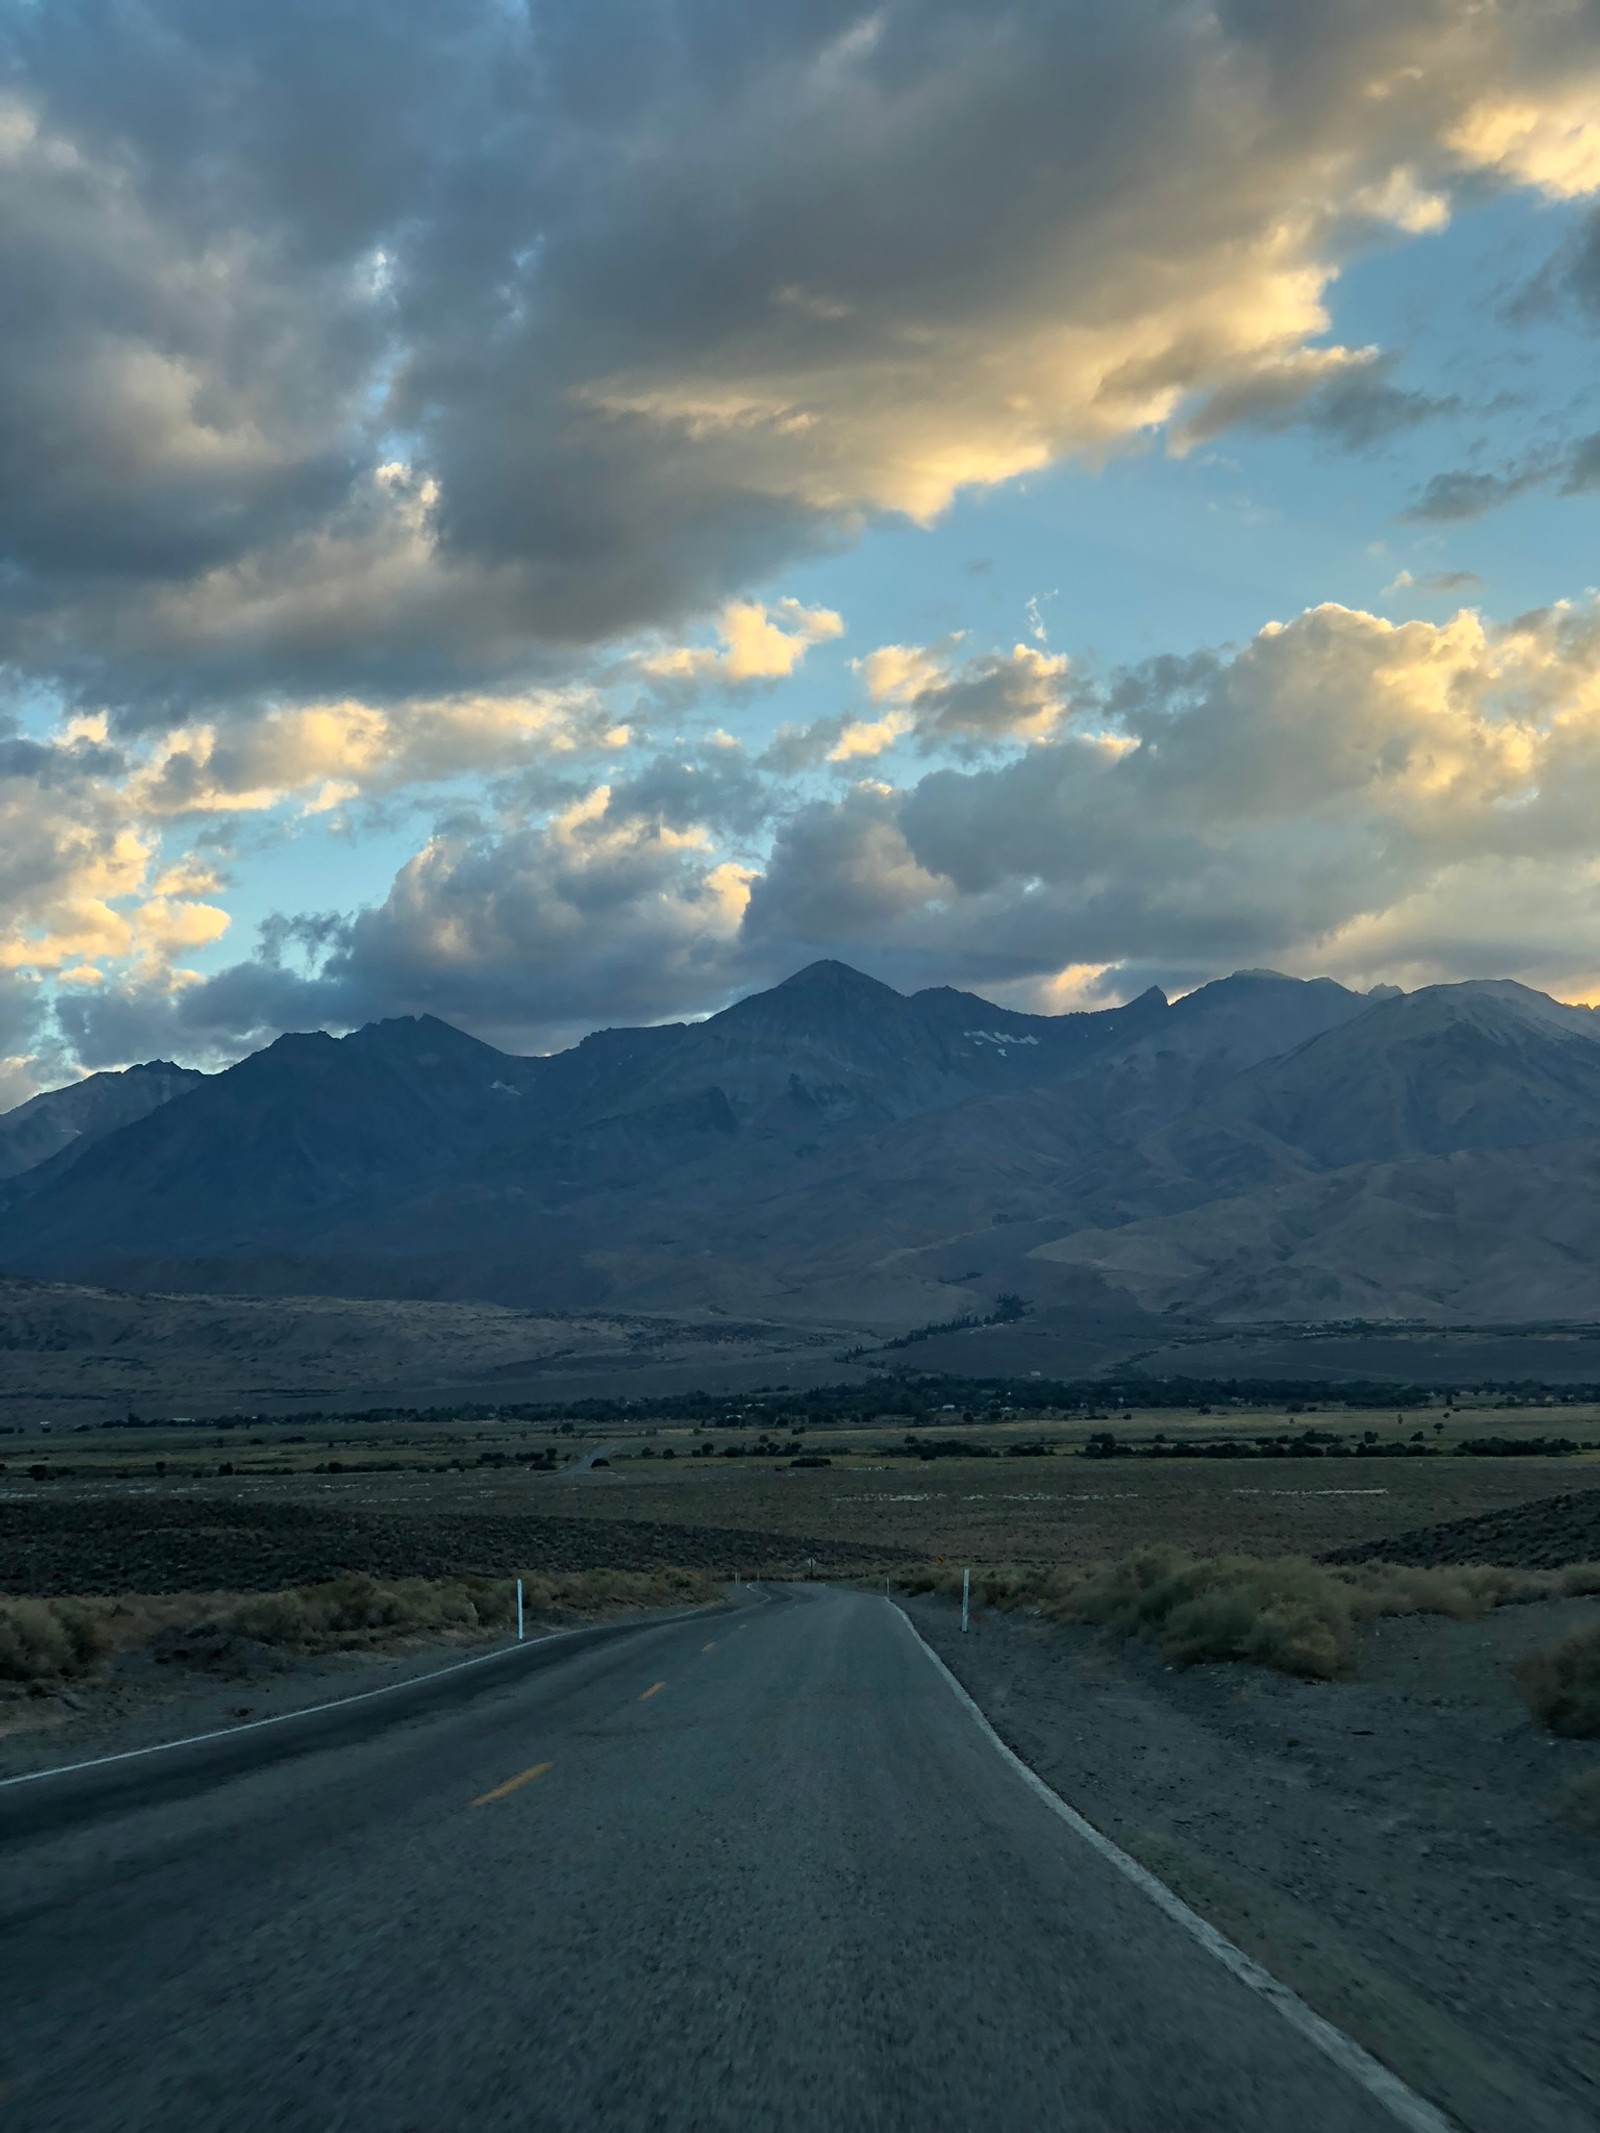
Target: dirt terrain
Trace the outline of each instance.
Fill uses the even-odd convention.
[[[1377,1559],[1429,1568],[1468,1563],[1488,1563],[1530,1569],[1559,1567],[1570,1562],[1600,1561],[1600,1486],[1570,1494],[1537,1500],[1505,1510],[1439,1524],[1333,1552],[1332,1561],[1349,1562]]]
[[[1354,1680],[1316,1684],[1233,1664],[1170,1669],[1149,1647],[980,1611],[963,1638],[957,1608],[932,1599],[909,1603],[915,1620],[1011,1745],[1072,1803],[1291,1987],[1446,2109],[1466,2133],[1586,2133],[1600,2118],[1600,2045],[1586,2011],[1600,2003],[1600,1838],[1565,1819],[1567,1789],[1600,1771],[1600,1742],[1558,1740],[1534,1725],[1516,1693],[1511,1670],[1519,1657],[1600,1616],[1600,1602],[1575,1600],[1504,1608],[1478,1622],[1415,1617],[1367,1627]]]
[[[806,1472],[748,1457],[638,1461],[615,1455],[608,1470],[572,1479],[467,1471],[436,1476],[362,1477],[373,1505],[435,1506],[474,1514],[559,1491],[563,1510],[596,1520],[679,1520],[730,1532],[788,1534],[822,1554],[840,1544],[891,1554],[979,1563],[1093,1562],[1160,1540],[1201,1552],[1320,1554],[1347,1544],[1376,1543],[1426,1524],[1505,1509],[1600,1482],[1600,1459],[1457,1459],[1357,1462],[1288,1461],[1244,1467],[1229,1461],[1085,1459],[1066,1452],[1051,1457],[885,1458],[868,1443],[849,1451],[818,1438],[832,1466]],[[257,1486],[303,1497],[313,1484],[277,1479]]]
[[[531,1311],[486,1303],[257,1296],[150,1295],[0,1276],[0,1424],[95,1425],[133,1409],[144,1414],[291,1411],[302,1406],[359,1409],[394,1402],[421,1408],[447,1401],[543,1400],[629,1387],[646,1371],[653,1391],[705,1384],[739,1386],[785,1374],[849,1376],[836,1357],[843,1340],[837,1328],[741,1322],[726,1317]]]
[[[547,1512],[383,1514],[343,1504],[312,1504],[190,1496],[61,1496],[0,1502],[0,1590],[47,1596],[75,1593],[269,1591],[354,1571],[377,1577],[434,1577],[678,1566],[717,1574],[804,1574],[814,1557],[819,1571],[847,1574],[902,1559],[898,1549],[803,1541],[782,1533],[734,1532],[667,1522],[551,1515]]]
[[[473,1653],[474,1645],[430,1642],[420,1648],[396,1653],[350,1652],[289,1658],[245,1653],[236,1664],[203,1668],[118,1662],[101,1680],[65,1687],[47,1697],[0,1699],[0,1779],[93,1756],[127,1752],[222,1729],[253,1719],[275,1716],[427,1673]]]
[[[935,1558],[978,1564],[1089,1563],[1163,1541],[1201,1553],[1322,1554],[1346,1548],[1413,1549],[1415,1532],[1575,1496],[1589,1541],[1560,1558],[1600,1557],[1591,1522],[1600,1501],[1600,1455],[1464,1457],[1457,1447],[1495,1433],[1511,1441],[1600,1436],[1593,1410],[1531,1408],[1442,1413],[1427,1425],[1428,1457],[1223,1458],[1082,1456],[1101,1421],[925,1424],[909,1438],[903,1417],[763,1441],[753,1426],[704,1429],[646,1422],[632,1435],[518,1424],[377,1424],[231,1430],[114,1430],[0,1442],[0,1534],[80,1531],[84,1545],[49,1557],[50,1575],[104,1590],[178,1573],[181,1587],[285,1583],[362,1567],[389,1573],[537,1567],[526,1551],[537,1542],[554,1568],[683,1566],[780,1574],[816,1562],[833,1572]],[[1312,1420],[1352,1442],[1365,1428],[1398,1449],[1418,1418],[1322,1412],[1311,1418],[1144,1413],[1125,1440],[1209,1438],[1224,1426],[1245,1441]],[[1504,1531],[1493,1525],[1460,1541],[1481,1559],[1541,1564],[1561,1534],[1539,1536],[1543,1507]],[[0,1580],[23,1590],[30,1571],[0,1555]]]

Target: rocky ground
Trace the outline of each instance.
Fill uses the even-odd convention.
[[[1236,1665],[1171,1669],[1148,1647],[983,1612],[963,1637],[957,1607],[929,1598],[908,1610],[1011,1746],[1066,1798],[1290,1986],[1447,2109],[1467,2133],[1582,2133],[1600,2121],[1600,2046],[1591,2012],[1600,2002],[1600,1834],[1567,1819],[1573,1788],[1600,1776],[1600,1743],[1557,1740],[1534,1724],[1517,1696],[1512,1669],[1521,1656],[1600,1616],[1600,1602],[1570,1601],[1507,1607],[1476,1623],[1417,1617],[1369,1625],[1353,1680],[1319,1685]]]

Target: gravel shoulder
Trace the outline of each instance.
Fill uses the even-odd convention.
[[[500,1648],[504,1636],[421,1637],[384,1648],[309,1654],[285,1652],[239,1639],[223,1664],[203,1668],[159,1663],[140,1650],[118,1654],[103,1675],[36,1695],[20,1693],[0,1701],[0,1781],[36,1770],[141,1749],[270,1718],[421,1677]],[[616,1609],[595,1619],[618,1623],[652,1620],[652,1610]],[[589,1623],[530,1624],[529,1637],[542,1637]]]
[[[1382,1621],[1366,1629],[1356,1679],[1318,1685],[1236,1665],[1169,1669],[1150,1648],[980,1610],[965,1637],[950,1602],[922,1598],[907,1611],[1010,1745],[1062,1795],[1295,1990],[1473,2133],[1590,2133],[1600,2118],[1600,1840],[1562,1819],[1564,1790],[1600,1766],[1600,1743],[1555,1740],[1533,1724],[1518,1698],[1510,1669],[1525,1654],[1600,1618],[1600,1604],[1588,1599],[1510,1607],[1471,1624],[1421,1617]]]
[[[261,1646],[235,1666],[215,1674],[149,1662],[143,1654],[129,1653],[114,1661],[105,1677],[36,1696],[22,1695],[0,1702],[0,1779],[85,1759],[126,1752],[279,1715],[409,1679],[490,1650],[505,1640],[498,1637],[445,1643],[434,1639],[407,1649],[303,1655],[270,1654]]]

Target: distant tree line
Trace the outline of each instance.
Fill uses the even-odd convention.
[[[1277,1377],[1206,1379],[1126,1373],[1106,1378],[1064,1379],[904,1371],[875,1375],[870,1381],[805,1388],[762,1386],[737,1394],[699,1390],[663,1396],[615,1396],[539,1402],[454,1402],[417,1407],[394,1403],[358,1409],[299,1408],[281,1413],[235,1411],[194,1417],[129,1413],[102,1422],[105,1429],[194,1428],[214,1431],[327,1425],[522,1423],[560,1430],[586,1425],[637,1429],[643,1422],[766,1431],[902,1422],[914,1429],[950,1421],[964,1427],[1043,1415],[1071,1421],[1132,1420],[1136,1412],[1162,1409],[1218,1418],[1271,1408],[1292,1417],[1339,1409],[1406,1412],[1450,1407],[1467,1392],[1503,1407],[1600,1404],[1600,1383],[1554,1385],[1536,1380],[1464,1382],[1452,1387],[1362,1379],[1324,1381]],[[1522,1456],[1532,1440],[1504,1440]]]

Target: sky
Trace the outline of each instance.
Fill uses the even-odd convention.
[[[0,0],[0,1100],[156,1055],[214,1067],[287,1031],[429,1011],[519,1053],[551,1050],[595,1027],[702,1015],[824,956],[906,988],[955,983],[1019,1009],[1064,1012],[1261,966],[1368,987],[1509,976],[1569,999],[1600,1001],[1600,9],[1564,0],[886,0],[542,0]]]

